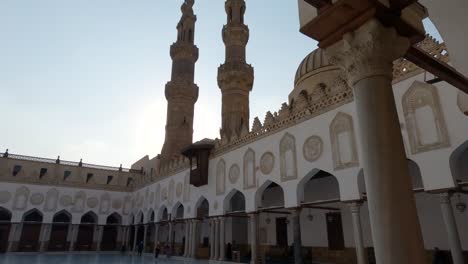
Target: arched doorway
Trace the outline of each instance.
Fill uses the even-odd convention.
[[[11,226],[11,218],[12,216],[10,211],[4,208],[0,207],[0,253],[3,253],[7,251],[9,235]]]
[[[48,249],[50,251],[66,251],[69,247],[69,241],[67,241],[68,232],[69,228],[72,218],[71,214],[66,211],[61,211],[54,215],[52,224],[50,237]]]
[[[194,246],[196,250],[197,258],[206,259],[210,258],[210,243],[213,243],[209,240],[210,234],[210,224],[208,219],[209,213],[209,203],[207,199],[202,196],[198,201],[196,205],[196,218],[200,221],[197,226],[198,230],[194,233],[198,236],[195,237],[195,244]]]
[[[174,213],[173,211],[174,218],[172,222],[173,226],[172,242],[172,246],[176,255],[183,255],[184,253],[184,248],[186,241],[185,234],[184,229],[185,231],[185,222],[183,221],[184,217],[184,207],[181,203],[177,203],[175,207]]]
[[[135,229],[135,218],[132,214],[129,218],[130,219],[129,226],[129,234],[127,240],[127,245],[125,246],[128,248],[126,249],[131,251],[133,246]]]
[[[245,197],[243,193],[237,190],[232,190],[226,197],[224,201],[225,214],[229,217],[226,220],[226,240],[226,259],[233,261],[239,257],[241,261],[245,262],[248,258],[248,254],[250,249],[248,239],[249,220],[245,210],[246,206],[245,201]]]
[[[334,263],[347,258],[357,258],[354,254],[355,250],[346,250],[345,237],[343,225],[345,221],[350,221],[348,211],[349,211],[345,204],[341,203],[339,184],[336,178],[331,174],[322,170],[314,169],[305,176],[298,185],[298,198],[301,203],[302,210],[301,215],[301,228],[302,234],[309,233],[314,236],[301,235],[303,246],[311,247],[312,255],[312,260],[319,262],[330,262]]]
[[[36,252],[39,248],[39,239],[43,218],[42,213],[35,209],[25,213],[23,217],[23,224],[21,236],[19,244],[18,250],[22,252]]]
[[[117,213],[112,213],[114,214],[109,215],[106,220],[106,224],[103,229],[103,235],[101,245],[101,250],[106,251],[113,251],[118,249],[118,239],[122,220],[121,216]]]
[[[79,227],[75,250],[80,251],[90,251],[94,250],[94,237],[95,227],[97,223],[98,219],[97,215],[93,212],[89,212],[87,213],[81,217],[81,221]]]
[[[270,181],[266,181],[257,191],[255,198],[257,210],[259,214],[258,219],[258,239],[260,247],[265,247],[265,254],[272,260],[280,262],[287,262],[289,257],[291,254],[289,249],[288,234],[291,212],[284,208],[284,192],[281,186],[274,182]],[[287,255],[283,254],[285,252],[289,252]],[[277,253],[282,251],[282,254]],[[256,232],[251,230],[250,232]]]
[[[144,225],[144,217],[143,212],[140,211],[137,216],[135,228],[136,236],[136,240],[134,246],[134,250],[137,250],[140,243],[143,243],[144,239],[144,234],[145,236],[144,230],[145,232]]]

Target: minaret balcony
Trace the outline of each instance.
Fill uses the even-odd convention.
[[[218,69],[218,84],[221,89],[231,86],[231,84],[235,84],[238,88],[240,86],[244,87],[250,91],[252,90],[254,79],[254,69],[251,65],[243,63],[227,63],[222,65]]]
[[[181,42],[176,42],[171,45],[170,51],[170,55],[173,60],[182,59],[187,59],[192,60],[194,64],[198,59],[199,55],[199,50],[197,46],[191,43]]]

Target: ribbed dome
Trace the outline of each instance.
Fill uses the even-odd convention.
[[[304,77],[310,73],[316,70],[327,66],[331,66],[328,61],[322,49],[318,48],[305,57],[306,58],[302,61],[297,70],[295,77],[294,85],[297,86],[298,82],[300,82],[303,78]]]

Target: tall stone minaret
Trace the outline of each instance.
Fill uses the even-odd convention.
[[[198,87],[194,82],[194,76],[195,64],[198,59],[198,48],[194,44],[194,37],[196,17],[193,11],[194,0],[185,0],[181,8],[182,12],[182,16],[177,26],[178,33],[177,40],[170,48],[170,54],[173,61],[171,79],[166,85],[165,90],[165,95],[168,102],[167,113],[165,141],[161,153],[161,159],[162,165],[173,158],[180,155],[181,150],[192,143],[193,131],[194,105],[198,98]]]
[[[253,67],[246,63],[246,48],[249,38],[249,29],[244,23],[244,17],[246,5],[244,0],[227,0],[225,3],[225,8],[227,15],[227,23],[223,28],[222,35],[226,48],[225,59],[225,63],[218,68],[218,84],[222,93],[222,125],[220,133],[222,137],[232,138],[233,135],[239,136],[242,130],[248,131],[250,122],[249,118],[250,114],[249,107],[249,95],[253,86],[254,74]]]

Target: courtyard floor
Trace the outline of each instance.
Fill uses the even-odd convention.
[[[124,256],[116,254],[8,254],[4,255],[0,255],[0,264],[180,264],[191,263],[196,264],[219,263],[223,262],[215,262],[177,258],[168,259],[164,256],[160,258],[156,259],[148,255],[143,257],[135,256]]]

